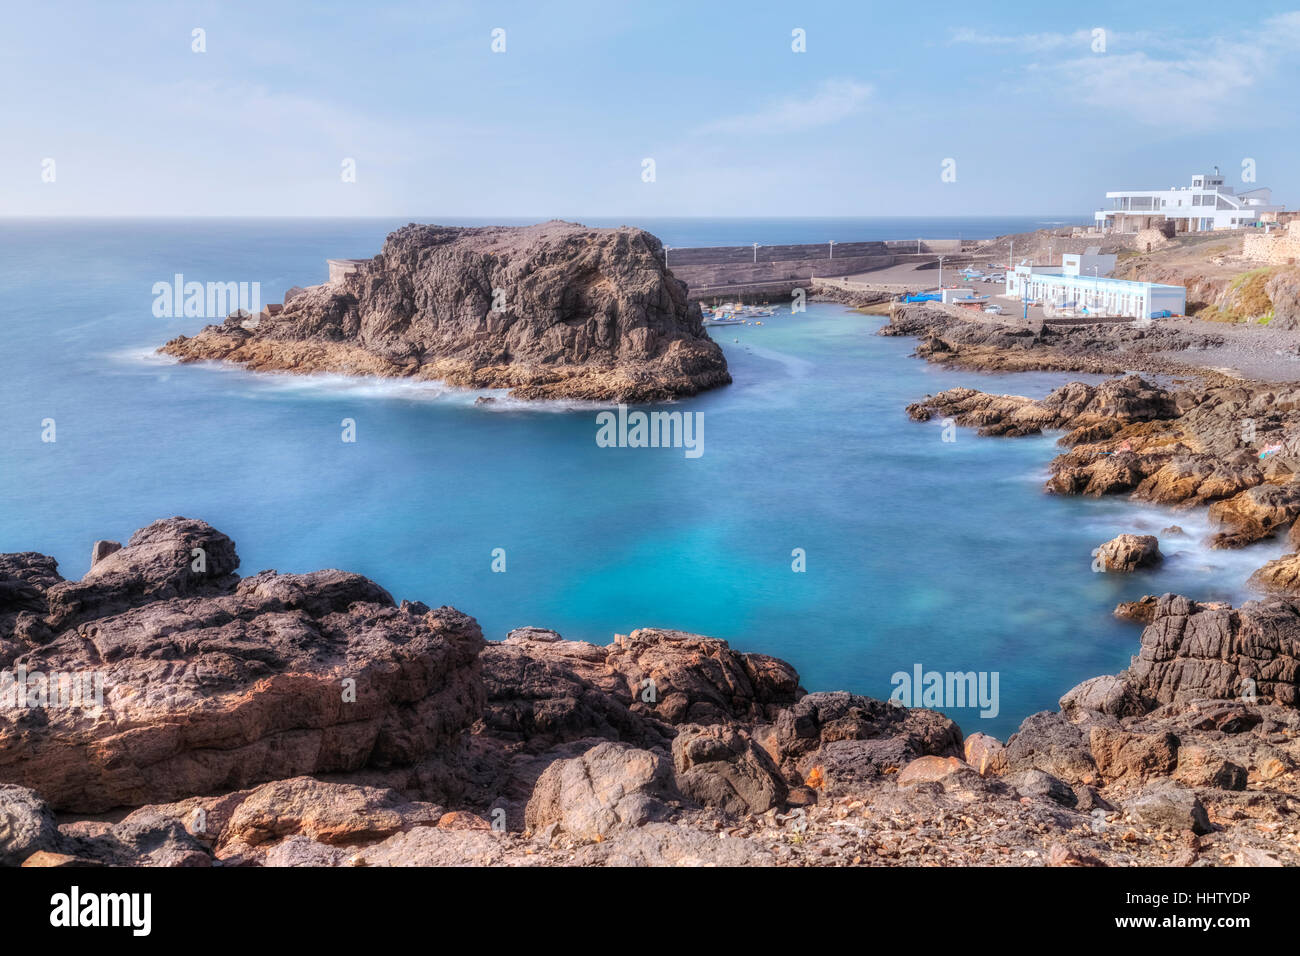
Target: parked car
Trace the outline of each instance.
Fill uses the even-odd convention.
[[[986,313],[1001,315],[1004,311],[1002,306],[995,304],[985,306],[984,311]]]

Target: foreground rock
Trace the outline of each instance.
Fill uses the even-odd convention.
[[[280,310],[251,319],[238,314],[193,336],[172,339],[160,351],[186,361],[209,359],[238,363],[254,370],[303,373],[326,372],[441,381],[473,388],[509,388],[514,396],[528,399],[567,398],[627,402],[654,402],[689,395],[731,382],[722,350],[707,336],[698,304],[664,264],[664,248],[655,237],[637,228],[595,229],[554,221],[529,227],[461,228],[410,224],[389,235],[380,254],[334,282],[298,291]]]
[[[167,801],[306,774],[408,766],[451,752],[483,707],[478,659],[482,638],[474,620],[451,609],[395,602],[385,591],[363,577],[335,570],[288,576],[269,571],[239,580],[233,542],[202,522],[175,518],[157,522],[134,535],[126,547],[103,558],[77,583],[59,579],[52,559],[30,554],[0,557],[0,618],[13,622],[0,638],[0,666],[28,674],[28,705],[0,709],[0,780],[36,789],[55,809],[91,812]],[[67,705],[32,698],[44,675],[70,674],[85,680],[85,696]]]
[[[61,662],[85,653],[109,673],[102,713],[90,720],[47,705],[4,716],[4,783],[0,785],[0,864],[34,866],[825,865],[1300,865],[1300,710],[1300,606],[1280,596],[1234,608],[1167,595],[1140,602],[1149,622],[1128,670],[1087,680],[1061,697],[1059,710],[1031,715],[1005,743],[980,732],[965,737],[946,715],[841,692],[805,694],[791,666],[703,636],[661,629],[640,629],[603,646],[528,627],[484,646],[472,621],[454,611],[393,602],[371,582],[338,572],[237,579],[233,543],[203,523],[170,518],[102,555],[85,581],[63,582],[52,559],[32,554],[0,556],[5,661]],[[334,691],[344,672],[357,675],[359,717],[338,708]],[[191,557],[206,548],[220,559],[178,577],[169,555]]]

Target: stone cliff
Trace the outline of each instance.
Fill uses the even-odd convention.
[[[445,381],[456,386],[511,389],[513,396],[530,399],[566,398],[648,403],[692,394],[731,382],[723,352],[704,330],[699,306],[665,265],[662,244],[651,234],[636,228],[597,229],[556,221],[527,227],[460,228],[412,224],[391,233],[377,257],[325,284],[291,292],[282,308],[271,307],[256,318],[237,314],[194,335],[171,340],[160,350],[184,361],[211,359],[238,363],[256,371],[325,372]]]
[[[1300,605],[1279,596],[1234,609],[1169,595],[1145,602],[1140,650],[1127,672],[1088,680],[1062,696],[1059,710],[1031,715],[1008,741],[963,732],[944,715],[841,692],[807,694],[790,664],[703,636],[647,627],[600,646],[530,627],[485,644],[474,620],[450,608],[395,601],[376,584],[343,571],[238,577],[234,542],[201,521],[173,517],[138,531],[123,549],[100,541],[92,568],[80,581],[63,581],[53,559],[33,552],[0,556],[0,671],[26,670],[30,692],[0,709],[0,866],[521,865],[1270,865],[1299,863],[1297,768],[1300,763]],[[101,673],[104,699],[94,707],[39,698],[31,674]],[[1119,403],[1135,421],[1162,412],[1162,395],[1154,389]],[[1077,395],[1068,403],[1084,413],[1122,396]]]

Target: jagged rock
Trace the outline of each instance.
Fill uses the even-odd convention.
[[[420,826],[436,826],[444,814],[444,808],[428,803],[407,801],[391,789],[323,782],[309,777],[298,777],[265,784],[250,791],[233,812],[218,841],[219,850],[237,843],[252,847],[300,834],[322,844],[345,845],[374,842],[394,833]]]
[[[1253,573],[1248,582],[1251,585],[1262,590],[1286,594],[1300,595],[1300,553],[1290,553],[1270,561]]]
[[[706,334],[698,304],[664,264],[664,248],[654,236],[636,228],[598,229],[554,221],[533,226],[465,228],[410,224],[389,235],[380,254],[339,280],[296,292],[277,315],[265,314],[254,329],[211,324],[195,336],[174,338],[160,350],[184,361],[218,359],[265,371],[330,372],[443,380],[458,386],[510,388],[520,398],[578,398],[611,402],[657,402],[730,383],[723,351]]]
[[[1075,809],[1083,813],[1089,813],[1099,810],[1106,812],[1110,812],[1116,809],[1112,804],[1103,797],[1096,787],[1086,784],[1077,784],[1072,788],[1076,798]]]
[[[1144,780],[1152,776],[1168,776],[1174,769],[1178,761],[1179,739],[1172,734],[1136,734],[1112,728],[1094,726],[1090,728],[1089,749],[1100,773],[1109,781],[1125,778]]]
[[[97,675],[102,679],[102,704],[0,710],[0,780],[34,788],[57,809],[92,812],[171,801],[304,774],[406,765],[449,750],[483,709],[477,655],[483,643],[476,622],[453,609],[394,604],[387,592],[360,576],[332,570],[292,576],[266,572],[240,581],[231,573],[239,562],[230,540],[201,522],[173,518],[150,526],[92,568],[82,581],[36,585],[52,628],[77,623],[32,649],[0,637],[4,656],[33,672]],[[204,571],[192,571],[192,548],[204,549]]]
[[[191,834],[180,820],[143,808],[111,827],[105,835],[93,841],[76,842],[79,854],[111,866],[204,867],[211,866],[213,858],[207,847]]]
[[[724,641],[679,631],[645,627],[617,637],[607,656],[606,665],[623,676],[635,710],[672,724],[771,719],[784,707],[793,704],[802,694],[796,671],[789,664],[767,655],[735,652]],[[649,690],[653,690],[653,701],[644,700]]]
[[[1017,732],[1009,738],[1006,745],[1008,768],[1012,772],[1039,770],[1070,783],[1097,783],[1097,770],[1082,730],[1061,713],[1041,712],[1025,719]]]
[[[1122,534],[1099,546],[1093,553],[1102,569],[1108,572],[1129,572],[1159,563],[1162,559],[1157,538],[1150,535]]]
[[[234,575],[239,563],[232,540],[204,522],[181,517],[159,520],[133,534],[126,547],[112,552],[97,561],[79,582],[60,582],[46,589],[49,627],[59,630],[107,615],[116,614],[152,602],[178,597],[223,593],[237,580]]]
[[[1297,704],[1297,681],[1300,670],[1300,609],[1290,602],[1275,597],[1263,602],[1251,602],[1238,609],[1216,604],[1199,604],[1181,596],[1165,595],[1160,598],[1153,621],[1142,633],[1140,651],[1129,669],[1129,680],[1144,698],[1160,703],[1185,703],[1202,698],[1227,699],[1251,695],[1293,706]]]
[[[951,775],[965,771],[969,772],[972,768],[963,761],[955,757],[924,756],[912,761],[897,774],[897,784],[901,787],[913,786],[918,784],[938,782]]]
[[[35,852],[55,850],[60,844],[60,837],[53,814],[46,802],[35,792],[24,787],[0,783],[0,866],[17,866]]]
[[[962,756],[961,732],[951,720],[934,711],[905,708],[882,701],[842,692],[809,694],[779,713],[762,741],[789,780],[803,782],[817,770],[830,793],[842,792],[856,781],[875,780],[882,771],[900,769],[919,756]]]
[[[1044,771],[1031,769],[1017,771],[1004,776],[1004,782],[1025,796],[1045,798],[1066,807],[1074,808],[1079,803],[1074,790],[1062,780]]]
[[[1198,834],[1205,834],[1212,831],[1204,806],[1194,792],[1185,788],[1168,785],[1161,785],[1137,797],[1125,806],[1130,814],[1145,823],[1177,830],[1188,830]]]
[[[1128,602],[1122,602],[1114,609],[1114,614],[1117,618],[1134,621],[1145,625],[1150,624],[1154,617],[1158,598],[1153,595],[1146,595],[1136,601]]]
[[[529,830],[536,830],[556,821],[561,831],[581,840],[599,840],[619,829],[638,826],[666,817],[668,802],[676,797],[671,764],[656,753],[604,741],[576,758],[553,762],[541,775],[526,808],[525,821]]]
[[[529,631],[514,630],[503,644],[488,644],[481,656],[488,704],[483,716],[483,731],[500,739],[518,743],[536,752],[563,742],[594,737],[631,742],[643,747],[667,747],[672,733],[650,712],[632,711],[634,697],[622,676],[607,666],[608,648],[582,642],[552,639],[553,632]]]
[[[679,728],[672,745],[676,784],[682,794],[695,802],[739,815],[759,814],[784,805],[788,788],[771,758],[746,732],[724,725],[686,725]]]
[[[1006,771],[1007,765],[1006,748],[999,740],[983,733],[977,733],[967,736],[964,742],[964,753],[965,761],[983,776],[996,776]]]
[[[1273,536],[1277,531],[1293,522],[1300,514],[1300,481],[1291,481],[1285,484],[1263,484],[1250,488],[1231,498],[1216,502],[1210,506],[1210,519],[1225,529],[1211,537],[1211,546],[1227,548],[1240,547]]]
[[[105,540],[95,541],[92,547],[92,554],[91,563],[92,567],[106,557],[122,548],[120,542]]]
[[[1245,791],[1247,784],[1247,770],[1202,745],[1192,745],[1179,748],[1175,778],[1188,787],[1208,787],[1232,791]]]
[[[1077,685],[1060,698],[1059,706],[1067,716],[1072,717],[1080,712],[1085,713],[1090,712],[1115,717],[1137,716],[1144,712],[1145,708],[1139,695],[1127,681],[1118,676],[1104,675],[1087,680]]]

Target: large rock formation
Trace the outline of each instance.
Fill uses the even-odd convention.
[[[279,311],[252,318],[238,314],[193,336],[173,339],[160,350],[183,360],[220,359],[263,371],[328,372],[444,381],[459,386],[508,389],[521,398],[573,398],[647,403],[691,394],[731,382],[723,354],[704,329],[699,306],[665,265],[662,245],[653,235],[636,228],[596,229],[554,221],[529,227],[460,228],[411,224],[390,234],[379,256],[332,282],[296,292]]]
[[[1166,505],[1209,505],[1209,518],[1218,528],[1208,542],[1215,548],[1238,548],[1278,535],[1300,516],[1300,389],[1240,385],[1167,389],[1132,375],[1095,385],[1071,383],[1040,399],[988,394],[965,388],[949,389],[907,407],[913,419],[951,418],[959,425],[978,428],[980,435],[1019,436],[1052,429],[1064,432],[1058,443],[1068,449],[1051,461],[1047,489],[1053,493],[1098,496],[1126,493],[1136,499]]]
[[[78,583],[59,579],[52,559],[30,554],[0,557],[0,619],[12,621],[12,629],[0,632],[0,667],[26,676],[26,701],[0,709],[0,780],[33,788],[58,809],[90,812],[179,799],[302,774],[409,765],[451,750],[482,709],[483,693],[477,656],[483,642],[476,622],[453,609],[394,602],[385,590],[361,576],[336,570],[284,576],[270,571],[239,580],[233,542],[203,522],[177,518],[156,522],[133,536],[128,546],[99,561]],[[85,681],[80,701],[53,700],[54,674]]]
[[[1168,595],[1151,600],[1139,653],[1125,673],[1088,680],[1062,696],[1059,710],[1029,716],[1005,745],[981,733],[968,738],[944,715],[841,692],[804,694],[790,665],[695,634],[643,628],[602,647],[530,627],[485,646],[473,621],[451,609],[393,602],[376,584],[339,571],[237,578],[234,543],[202,522],[171,518],[141,531],[121,550],[106,549],[82,582],[63,582],[52,559],[30,553],[0,556],[0,647],[4,665],[103,671],[105,700],[97,712],[35,699],[0,715],[0,865],[282,866],[557,865],[1080,865],[1298,863],[1300,607],[1277,596],[1235,608]],[[356,679],[355,704],[339,690]]]

